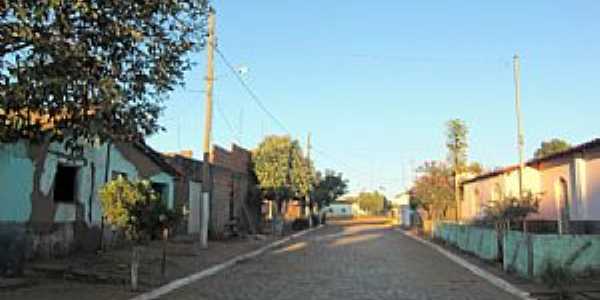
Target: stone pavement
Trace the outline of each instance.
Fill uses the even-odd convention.
[[[507,294],[449,260],[434,250],[395,231],[389,225],[372,223],[353,224],[347,222],[331,225],[283,245],[257,258],[235,266],[211,277],[206,278],[168,294],[163,299],[267,299],[271,300],[340,299],[348,300],[363,299],[516,299],[511,295]]]

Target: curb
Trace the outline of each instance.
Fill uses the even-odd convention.
[[[242,262],[258,256],[271,249],[323,227],[323,225],[318,226],[293,234],[289,236],[273,242],[258,249],[245,254],[239,255],[223,263],[218,264],[201,271],[173,281],[153,290],[139,295],[129,300],[152,300],[160,297],[175,290],[199,280],[216,274],[223,270]]]
[[[524,291],[501,278],[489,272],[484,270],[460,257],[446,250],[440,246],[408,233],[401,229],[396,229],[394,230],[399,231],[404,235],[432,248],[456,263],[470,271],[476,275],[484,279],[493,285],[508,293],[512,294],[520,299],[529,300],[535,300],[536,298],[531,297],[529,292]]]

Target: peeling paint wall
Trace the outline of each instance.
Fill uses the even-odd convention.
[[[30,198],[33,187],[33,171],[34,169],[33,162],[28,158],[26,145],[22,143],[16,144],[0,144],[0,199],[3,206],[0,212],[0,220],[12,222],[25,222],[29,219],[31,211],[31,205]]]
[[[21,255],[27,258],[37,257],[62,256],[68,254],[76,247],[94,249],[89,243],[96,243],[100,240],[99,226],[102,219],[102,212],[98,192],[105,183],[106,170],[110,181],[113,171],[124,173],[131,179],[140,179],[145,178],[164,185],[166,189],[165,200],[169,207],[173,207],[175,187],[175,181],[172,175],[167,173],[141,150],[132,144],[110,145],[92,145],[84,147],[83,157],[73,158],[61,143],[41,144],[31,144],[25,141],[11,144],[0,144],[0,196],[3,206],[0,210],[0,258],[0,275],[13,273],[14,262],[23,260],[14,255]],[[73,202],[55,202],[53,194],[59,164],[76,168],[74,197]],[[107,161],[108,146],[110,149],[110,161]],[[20,245],[18,249],[14,249],[15,245]]]

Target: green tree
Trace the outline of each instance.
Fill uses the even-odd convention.
[[[343,179],[342,173],[337,173],[332,170],[325,170],[324,174],[317,172],[316,177],[316,184],[312,193],[311,194],[311,199],[321,207],[325,207],[335,200],[339,197],[347,193],[347,189],[348,181],[345,179]]]
[[[161,201],[159,196],[152,188],[151,183],[147,180],[132,182],[120,176],[117,179],[109,182],[102,187],[99,192],[102,207],[104,215],[108,223],[125,231],[128,237],[137,243],[132,249],[131,264],[131,281],[132,289],[136,291],[138,284],[138,272],[140,260],[140,250],[139,243],[145,240],[159,236],[161,230],[168,232],[168,229],[176,224],[179,218],[177,213],[167,208],[166,204]],[[163,254],[162,260],[163,271],[166,261],[166,248],[163,248]]]
[[[457,119],[453,119],[447,122],[447,138],[446,145],[448,149],[448,160],[453,171],[453,186],[454,192],[453,192],[455,204],[455,217],[457,221],[460,217],[459,183],[461,179],[461,174],[465,173],[468,169],[467,159],[468,141],[467,142],[468,129],[464,121]]]
[[[557,138],[555,138],[550,140],[542,142],[539,148],[535,152],[534,156],[539,159],[553,154],[568,150],[572,147],[569,143],[564,140]]]
[[[275,201],[280,209],[283,202],[292,199],[302,199],[312,188],[314,184],[314,170],[312,164],[302,153],[298,141],[292,139],[288,136],[267,136],[253,152],[253,168],[255,173],[264,198]]]
[[[372,214],[380,213],[380,212],[384,211],[385,207],[385,203],[386,199],[383,195],[376,191],[372,192],[361,192],[357,197],[358,203],[360,208]]]
[[[151,183],[147,180],[132,182],[120,176],[116,179],[109,182],[102,187],[99,192],[103,212],[107,222],[112,225],[125,231],[128,237],[133,240],[138,242],[146,239],[157,237],[163,227],[171,227],[175,225],[179,218],[176,212],[168,208],[158,195],[152,188]]]
[[[438,219],[446,214],[447,210],[453,206],[454,200],[454,192],[452,180],[452,171],[446,163],[433,161],[426,162],[416,170],[419,174],[411,190],[411,206],[422,208],[427,214],[427,219]]]
[[[468,142],[467,138],[468,134],[468,129],[464,121],[457,119],[452,119],[446,123],[447,131],[447,137],[446,144],[448,151],[448,160],[452,169],[459,174],[467,170],[467,158]]]
[[[121,0],[95,1],[51,1],[0,0],[0,115],[0,142],[10,142],[22,138],[34,140],[46,139],[61,140],[68,136],[69,145],[84,140],[90,142],[112,138],[132,139],[159,131],[158,117],[166,94],[176,86],[182,84],[184,72],[191,67],[191,51],[201,49],[205,42],[204,34],[208,5],[207,0],[153,0],[143,1]]]

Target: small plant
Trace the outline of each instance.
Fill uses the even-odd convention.
[[[321,218],[320,220],[319,214],[314,214],[315,213],[311,214],[311,215],[313,226],[317,226],[321,224]]]
[[[303,230],[309,228],[309,222],[308,218],[298,218],[294,220],[292,224],[292,230],[297,231]]]
[[[558,299],[570,299],[571,297],[569,289],[575,281],[575,277],[572,272],[568,267],[561,264],[552,260],[547,260],[544,265],[541,277],[542,282],[548,287],[558,292]]]

